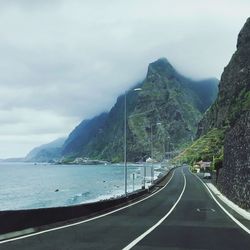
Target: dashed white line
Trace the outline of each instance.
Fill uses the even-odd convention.
[[[171,213],[177,205],[182,197],[186,187],[186,179],[185,175],[182,169],[182,174],[184,178],[184,185],[181,193],[179,197],[175,203],[166,215],[163,217],[154,225],[142,234],[139,236],[129,244],[125,247],[124,246],[123,250],[128,250],[135,246],[138,243],[149,234],[161,224]]]
[[[3,244],[9,242],[20,240],[26,238],[33,237],[37,235],[43,234],[54,231],[60,230],[66,228],[72,227],[98,219],[104,217],[122,210],[135,205],[144,201],[152,197],[164,189],[165,189],[172,179],[175,173],[175,170],[174,170],[171,177],[168,181],[162,188],[150,195],[138,201],[133,203],[117,209],[112,211],[95,217],[81,221],[66,225],[45,230],[30,234],[14,238],[1,241],[0,240],[0,244]]]

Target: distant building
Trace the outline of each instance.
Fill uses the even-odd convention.
[[[201,160],[201,161],[198,162],[199,167],[200,165],[200,170],[205,171],[205,172],[209,170],[210,170],[211,164],[211,162],[205,162]]]
[[[154,159],[149,157],[149,158],[146,159],[146,163],[156,163],[158,162]]]
[[[200,171],[200,165],[199,164],[195,164],[193,167],[194,171],[197,173],[201,172]]]

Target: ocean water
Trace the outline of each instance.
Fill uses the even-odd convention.
[[[39,164],[35,165],[31,163],[6,163],[0,162],[0,210],[12,210],[38,208],[61,206],[66,206],[96,201],[119,196],[124,194],[124,170],[122,164],[100,165],[61,165]],[[134,182],[134,189],[140,189],[143,181],[140,173],[142,166],[136,165],[128,165],[128,191],[133,192],[133,181],[132,176],[134,172],[136,176]]]

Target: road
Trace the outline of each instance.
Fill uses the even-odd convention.
[[[160,192],[156,193],[151,197],[133,205],[99,218],[76,225],[50,231],[24,238],[8,242],[0,242],[0,249],[7,250],[26,249],[24,250],[49,249],[53,250],[80,249],[145,249],[143,250],[154,249],[228,249],[246,250],[250,249],[250,235],[231,219],[218,205],[212,198],[200,180],[189,172],[187,167],[183,167],[175,170],[170,181]]]

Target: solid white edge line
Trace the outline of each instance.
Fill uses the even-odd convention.
[[[186,188],[186,178],[182,168],[182,174],[184,178],[184,185],[181,193],[179,197],[175,203],[166,215],[160,219],[157,223],[142,234],[139,236],[129,244],[125,247],[124,246],[123,250],[128,250],[135,246],[138,243],[149,234],[163,222],[171,213],[177,205],[182,197],[183,194]]]
[[[231,214],[220,204],[214,196],[213,194],[204,182],[196,175],[191,172],[189,168],[189,172],[197,178],[204,186],[208,191],[214,200],[225,213],[240,227],[246,232],[249,234],[250,234],[250,230],[244,225],[239,221]]]
[[[26,235],[14,238],[1,241],[0,240],[0,244],[2,244],[27,238],[42,234],[53,231],[57,231],[58,230],[75,226],[88,222],[94,220],[104,217],[122,210],[135,205],[144,201],[152,197],[164,189],[165,189],[172,179],[174,175],[176,170],[174,170],[171,177],[168,181],[162,188],[150,195],[145,198],[133,203],[117,209],[101,215],[88,219],[70,224],[62,226],[49,229]]]
[[[220,200],[225,204],[228,206],[238,214],[244,218],[250,221],[250,212],[246,211],[246,210],[241,208],[230,200],[218,190],[216,186],[211,183],[205,183],[215,196],[216,197]]]

